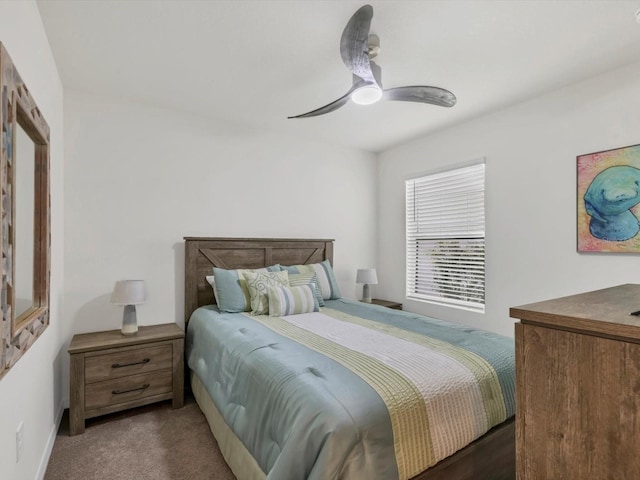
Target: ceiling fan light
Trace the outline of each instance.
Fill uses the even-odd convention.
[[[368,105],[378,102],[382,97],[382,90],[376,85],[366,85],[359,88],[352,93],[350,99],[355,103],[361,105]]]

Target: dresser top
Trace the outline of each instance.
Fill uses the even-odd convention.
[[[613,287],[510,308],[510,317],[521,319],[523,323],[531,323],[560,328],[575,330],[619,337],[626,337],[640,340],[640,316],[629,315],[631,312],[640,311],[640,284],[626,284]]]
[[[184,337],[184,331],[174,323],[146,326],[141,326],[136,334],[132,335],[123,335],[120,330],[113,330],[98,332],[79,334],[74,335],[67,351],[71,354],[100,350],[107,348],[129,346],[179,338]]]

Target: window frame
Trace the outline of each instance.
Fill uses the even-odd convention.
[[[413,175],[405,179],[405,293],[407,299],[480,313],[484,313],[486,305],[486,161],[484,157],[475,160]],[[447,177],[451,177],[468,181],[467,189],[454,191],[466,195],[467,201],[472,200],[466,213],[471,213],[469,223],[456,223],[456,229],[437,235],[433,230],[437,228],[441,229],[444,222],[428,219],[421,223],[415,219],[416,214],[421,208],[424,219],[426,204],[434,200],[424,197],[421,201],[415,199],[416,187],[423,180],[422,190],[430,188],[425,186],[429,181],[433,183]],[[441,270],[437,262],[430,261],[420,262],[427,255],[441,255],[444,251],[452,254],[445,256],[447,269]],[[455,214],[443,216],[446,219],[459,220],[466,215]],[[419,228],[431,227],[431,231],[425,233],[424,237],[420,239]],[[459,282],[467,280],[467,284],[460,289]],[[415,197],[410,201],[410,189]],[[465,274],[469,269],[476,272]],[[451,200],[442,196],[444,202]],[[460,256],[460,251],[464,251],[464,256]],[[420,289],[419,282],[425,287]],[[462,232],[459,228],[468,229]],[[450,202],[445,207],[451,207]]]

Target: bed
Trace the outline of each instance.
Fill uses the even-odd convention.
[[[185,237],[185,318],[187,323],[186,362],[192,391],[231,469],[239,480],[277,479],[359,479],[474,480],[515,478],[514,429],[513,414],[515,408],[513,342],[497,335],[412,314],[340,298],[327,299],[319,312],[281,317],[219,312],[208,277],[214,269],[256,269],[274,265],[315,265],[333,262],[333,239],[254,239]],[[463,400],[451,394],[470,376],[477,383],[463,387],[473,394]],[[436,387],[436,378],[445,379],[443,387]],[[420,373],[418,367],[430,373]]]

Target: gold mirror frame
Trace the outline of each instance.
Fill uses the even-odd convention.
[[[17,71],[4,46],[0,43],[0,193],[0,205],[2,236],[1,251],[1,309],[2,321],[0,325],[0,379],[10,369],[49,325],[50,239],[49,143],[50,139],[49,127]],[[15,208],[16,188],[15,181],[16,133],[19,125],[33,142],[35,150],[34,167],[34,229],[33,246],[15,244],[16,223]],[[33,286],[32,307],[15,317],[16,294],[14,289],[16,248],[33,248]]]

